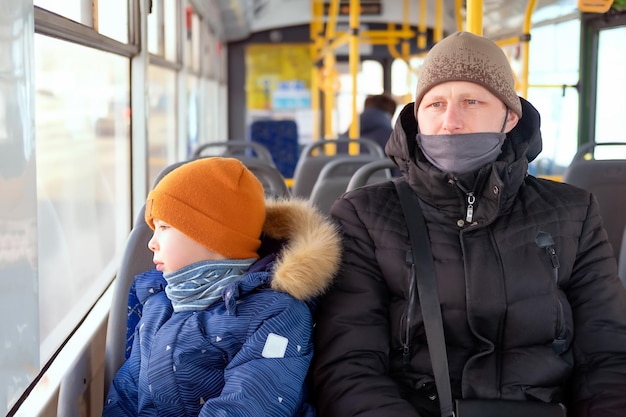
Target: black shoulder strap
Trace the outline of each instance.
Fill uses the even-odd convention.
[[[443,324],[431,249],[425,222],[419,203],[418,197],[405,180],[397,180],[393,182],[397,190],[410,237],[413,255],[418,292],[434,375],[438,394],[442,417],[448,417],[453,415],[452,399]]]

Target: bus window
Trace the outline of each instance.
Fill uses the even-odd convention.
[[[160,171],[166,166],[176,161],[177,157],[177,128],[175,102],[176,104],[176,73],[169,69],[152,65],[148,68],[149,92],[148,135],[148,142],[149,184],[149,188]]]
[[[579,38],[580,24],[579,18],[559,23],[533,28],[530,46],[529,79],[528,99],[537,109],[541,115],[541,127],[543,142],[543,150],[531,165],[531,173],[538,175],[561,175],[572,159],[577,149],[578,125],[578,93],[576,89],[568,86],[576,85],[578,81],[579,59],[578,43],[570,40]]]
[[[414,57],[409,60],[410,68],[403,59],[395,59],[392,64],[391,69],[391,87],[392,93],[398,103],[399,110],[405,105],[413,101],[415,97],[415,93],[417,86],[417,72],[418,74],[423,61],[423,57]],[[396,110],[396,115],[399,113]]]
[[[621,103],[626,94],[626,83],[623,76],[626,72],[626,55],[616,52],[621,50],[626,41],[626,27],[618,27],[599,31],[598,62],[596,107],[595,136],[596,142],[626,142],[626,137],[624,130],[624,109]],[[610,147],[604,157],[619,158],[626,158],[625,147]],[[596,157],[602,158],[600,151],[606,147],[599,147]],[[620,152],[617,156],[614,152]]]
[[[363,103],[367,95],[374,94],[382,94],[384,90],[383,85],[383,70],[380,62],[371,60],[364,60],[361,64],[360,70],[357,76],[357,114],[363,110]],[[352,119],[352,89],[351,76],[349,72],[349,65],[337,66],[341,72],[340,77],[340,90],[337,96],[337,135],[344,133],[348,130]]]
[[[109,284],[117,266],[117,256],[123,247],[128,230],[130,214],[130,161],[129,94],[130,84],[127,58],[84,47],[53,38],[35,35],[35,93],[38,217],[38,237],[39,339],[41,364],[46,363],[91,307]]]

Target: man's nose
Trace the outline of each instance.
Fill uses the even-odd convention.
[[[442,126],[443,129],[448,132],[453,132],[458,130],[463,127],[463,123],[460,110],[456,105],[449,104],[446,108],[444,115]]]

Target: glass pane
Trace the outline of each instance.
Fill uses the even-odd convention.
[[[177,48],[178,32],[178,21],[177,19],[178,15],[179,1],[173,0],[166,0],[164,5],[165,11],[164,17],[165,59],[175,62],[177,61]]]
[[[148,163],[149,167],[148,184],[150,188],[158,174],[164,167],[176,161],[176,146],[178,142],[176,138],[176,110],[175,106],[176,100],[176,75],[174,71],[154,66],[150,66],[148,71],[149,95],[148,128]]]
[[[543,150],[530,166],[530,172],[535,175],[560,176],[571,161],[577,149],[578,135],[578,104],[579,96],[576,89],[569,87],[563,88],[564,85],[576,85],[579,77],[579,57],[578,42],[571,42],[572,39],[579,39],[580,21],[576,19],[560,23],[540,27],[533,29],[530,47],[528,100],[540,112],[543,143]]]
[[[118,255],[124,246],[130,223],[130,191],[129,64],[128,59],[35,34],[35,95],[39,251],[41,356],[44,363],[87,312],[113,278]]]
[[[626,142],[626,134],[624,128],[624,106],[620,105],[622,98],[626,96],[626,79],[624,75],[626,71],[626,55],[617,51],[623,50],[626,40],[626,27],[615,28],[602,30],[599,34],[598,67],[597,84],[596,114],[595,137],[596,142]],[[604,146],[599,148],[595,158],[626,158],[624,151],[625,146],[611,147]],[[605,152],[605,156],[600,155]]]
[[[33,34],[32,5],[25,2],[18,4],[13,2],[10,6],[2,7],[0,27],[0,400],[0,415],[5,414],[38,373],[40,364],[37,268],[37,229],[35,145],[35,134],[32,124],[34,113],[32,86],[33,56],[31,47]]]
[[[108,0],[97,2],[98,8],[98,29],[100,33],[104,35],[124,43],[128,43],[128,0]]]
[[[61,1],[57,0],[34,0],[32,4],[65,17],[69,19],[91,27],[92,23],[91,1],[79,0],[65,0]]]
[[[367,60],[362,62],[359,72],[357,74],[357,96],[356,100],[357,114],[363,110],[363,103],[367,95],[374,94],[382,94],[384,90],[383,83],[383,72],[382,65],[377,61]],[[339,67],[342,72],[339,77],[340,81],[340,90],[337,96],[337,100],[336,104],[338,120],[337,121],[337,135],[341,134],[347,131],[352,120],[352,75],[344,71],[349,71],[349,65]]]
[[[219,123],[220,120],[226,120],[225,115],[219,113],[226,106],[219,106],[218,103],[225,101],[220,101],[220,90],[218,82],[214,80],[207,80],[206,85],[207,90],[206,97],[206,109],[209,113],[209,117],[206,118],[207,128],[207,141],[209,142],[225,140],[226,136],[221,136],[221,132],[219,130],[219,126],[225,123]]]
[[[423,57],[419,58],[411,58],[408,65],[403,59],[396,59],[392,62],[391,71],[391,91],[393,96],[399,98],[403,97],[405,102],[408,103],[414,101],[417,84],[417,74],[421,68],[423,61]]]
[[[187,155],[190,157],[199,144],[199,138],[200,122],[199,115],[199,95],[200,89],[199,87],[200,83],[198,78],[190,75],[187,80],[187,108],[188,112],[187,119]],[[212,118],[209,114],[208,120]],[[209,123],[216,121],[209,120]]]
[[[194,13],[191,17],[191,56],[189,57],[191,68],[195,71],[200,71],[200,58],[202,55],[200,52],[200,35],[201,31],[200,28],[201,22],[197,14]]]
[[[162,30],[159,23],[159,19],[161,0],[150,1],[151,6],[151,11],[148,15],[147,40],[148,51],[153,54],[159,55],[161,51],[160,44],[159,40],[162,39]]]

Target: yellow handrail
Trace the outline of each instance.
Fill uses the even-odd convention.
[[[521,88],[521,96],[526,98],[528,94],[529,63],[529,48],[531,25],[531,17],[536,4],[536,0],[529,0],[526,10],[523,29],[522,44],[522,52],[523,60],[522,65]]]
[[[483,30],[483,25],[482,21],[483,13],[483,4],[482,0],[467,0],[467,10],[466,25],[467,31],[473,33],[477,35],[482,36]]]

